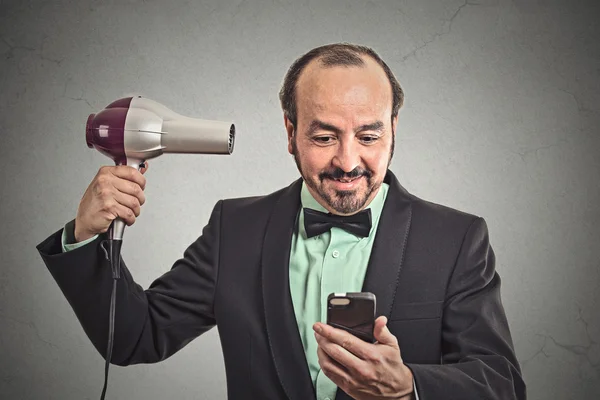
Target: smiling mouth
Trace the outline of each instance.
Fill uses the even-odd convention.
[[[360,178],[361,176],[353,178],[334,178],[333,180],[344,183],[350,183]]]
[[[333,182],[336,186],[349,188],[353,187],[358,184],[358,181],[363,177],[362,175],[357,177],[351,178],[328,178],[329,180]]]

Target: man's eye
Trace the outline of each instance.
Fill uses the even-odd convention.
[[[374,136],[363,136],[362,138],[361,136],[361,141],[362,141],[368,144],[371,143],[373,143],[378,140],[378,137]]]
[[[333,141],[333,138],[329,136],[318,136],[320,137],[315,137],[314,139],[316,142],[324,144],[329,143]]]

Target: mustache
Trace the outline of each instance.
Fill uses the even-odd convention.
[[[357,167],[351,171],[347,173],[340,168],[334,168],[333,170],[321,172],[319,175],[319,179],[322,181],[325,179],[352,179],[364,176],[369,180],[373,175],[372,171],[359,167]]]

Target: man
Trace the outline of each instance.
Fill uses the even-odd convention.
[[[280,95],[290,151],[303,178],[267,196],[218,201],[202,234],[166,274],[156,280],[146,292],[137,285],[123,263],[123,278],[118,282],[113,363],[121,365],[162,361],[213,326],[218,325],[226,367],[228,396],[235,399],[412,399],[525,399],[525,390],[500,297],[500,282],[484,219],[421,200],[407,192],[388,169],[393,153],[399,109],[403,101],[402,89],[386,64],[368,47],[336,43],[314,49],[297,60],[288,71]],[[107,341],[108,311],[112,279],[99,243],[113,218],[120,217],[133,225],[144,201],[145,178],[130,167],[102,167],[80,202],[76,219],[37,246],[43,258],[98,351],[104,355]],[[324,324],[328,293],[366,291],[376,294],[378,318],[374,327],[375,344],[367,343],[344,331]]]

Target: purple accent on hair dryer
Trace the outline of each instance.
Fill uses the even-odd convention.
[[[90,114],[87,121],[86,128],[86,141],[89,148],[95,148],[103,154],[113,159],[117,165],[126,164],[127,160],[124,145],[124,136],[125,122],[129,108],[129,104],[131,98],[127,99],[122,99],[110,104],[115,107],[105,109],[96,114]],[[126,106],[128,107],[116,107],[115,102]]]
[[[107,108],[105,109],[114,108],[130,108],[131,100],[132,102],[133,97],[129,97],[127,98],[122,98],[114,101],[104,108]],[[137,96],[140,97],[142,96]]]

